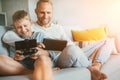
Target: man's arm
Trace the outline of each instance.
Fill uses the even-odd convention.
[[[62,28],[66,26],[61,26],[59,25],[60,30],[59,28],[59,30],[62,36],[61,35],[62,40],[67,40],[68,41],[67,45],[74,45],[74,44],[70,38],[69,38],[67,34],[66,36],[66,33],[64,29]],[[69,32],[68,31],[68,33],[69,33]]]
[[[9,30],[11,31],[8,31],[4,34],[2,39],[3,41],[4,42],[10,45],[15,46],[14,42],[16,41],[25,40],[21,38],[20,38],[17,33],[13,30]]]

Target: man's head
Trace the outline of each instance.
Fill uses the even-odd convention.
[[[18,10],[20,11],[15,12],[12,18],[13,20],[13,24],[16,30],[16,31],[20,36],[24,37],[28,38],[26,37],[31,37],[32,34],[31,29],[32,22],[30,18],[28,13],[27,12],[23,10]]]
[[[51,19],[53,10],[53,7],[52,2],[51,2],[48,0],[39,0],[37,3],[35,11],[38,19],[37,23],[41,26],[48,27],[50,24]]]

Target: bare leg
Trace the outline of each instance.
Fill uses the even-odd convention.
[[[94,52],[89,56],[91,57],[89,57],[92,61],[93,62],[99,49],[97,47]]]
[[[16,61],[9,57],[5,55],[0,55],[0,75],[12,75],[25,74],[31,73],[31,71],[26,68]]]
[[[102,64],[100,62],[96,62],[96,61],[92,63],[92,67],[95,69],[99,70],[100,72]],[[102,73],[101,75],[103,76],[100,77],[104,78],[107,78],[106,74]]]
[[[92,65],[92,67],[97,68],[95,69],[100,70],[102,65],[100,62],[93,62]]]
[[[49,57],[41,55],[42,56],[38,56],[40,57],[35,61],[34,66],[35,68],[33,73],[32,80],[52,80],[52,70],[51,61]]]
[[[98,49],[96,49],[90,57],[90,58],[92,61],[92,66],[88,67],[88,68],[91,72],[91,76],[92,80],[103,80],[107,78],[106,74],[105,74],[101,72],[100,71],[102,64],[99,62],[94,61],[95,58],[98,51]]]
[[[90,69],[91,75],[92,80],[103,80],[107,78],[106,74],[105,74],[101,72],[100,71],[102,64],[99,62],[93,62],[92,66],[88,67],[89,71]]]

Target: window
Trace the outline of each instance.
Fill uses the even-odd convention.
[[[7,24],[6,13],[4,12],[0,12],[0,25],[7,26]]]

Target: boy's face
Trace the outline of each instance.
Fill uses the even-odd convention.
[[[26,38],[33,36],[32,35],[31,29],[32,23],[30,20],[26,19],[20,19],[22,20],[15,21],[14,24],[16,30],[19,35]]]

